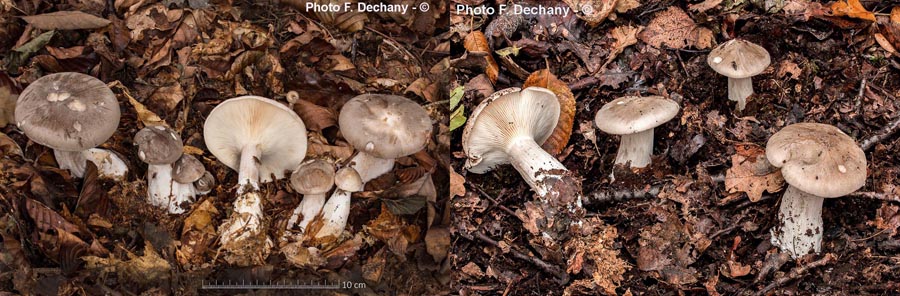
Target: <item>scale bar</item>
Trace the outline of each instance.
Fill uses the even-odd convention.
[[[312,290],[335,289],[333,290],[341,289],[339,285],[291,285],[269,284],[252,284],[230,285],[211,285],[203,284],[200,288],[209,290],[212,289],[235,290],[256,289],[264,289],[297,290]]]

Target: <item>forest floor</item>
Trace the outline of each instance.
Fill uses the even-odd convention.
[[[604,263],[586,267],[565,258],[543,258],[531,244],[532,237],[518,214],[534,193],[511,166],[502,166],[482,175],[465,171],[465,154],[460,143],[464,126],[453,130],[453,214],[452,270],[456,271],[453,290],[465,295],[547,295],[570,294],[681,295],[687,294],[888,295],[900,290],[900,202],[900,137],[879,137],[900,115],[900,55],[900,8],[888,1],[841,1],[837,4],[800,0],[775,1],[576,1],[555,2],[523,1],[518,4],[561,6],[576,3],[599,7],[613,2],[616,11],[598,21],[574,16],[452,15],[450,32],[458,32],[459,46],[454,48],[452,88],[461,87],[464,116],[494,91],[522,85],[530,74],[545,68],[569,86],[576,100],[572,137],[556,157],[583,182],[585,215],[607,234],[598,244]],[[786,126],[800,121],[832,124],[859,142],[872,138],[874,142],[864,148],[868,162],[868,179],[857,195],[825,200],[823,212],[824,236],[821,253],[791,260],[770,243],[770,230],[776,221],[783,184],[779,174],[735,175],[765,148],[768,137]],[[656,128],[652,165],[635,171],[617,167],[615,182],[609,178],[620,139],[596,129],[593,115],[606,103],[624,95],[660,95],[680,103],[681,111],[673,120]],[[755,91],[743,112],[734,111],[735,103],[727,100],[727,80],[707,66],[707,55],[714,46],[736,37],[759,44],[771,53],[771,65],[752,80]],[[506,1],[457,1],[461,4],[495,6]],[[486,34],[484,42],[467,43],[470,34]],[[845,3],[843,10],[831,6]]]
[[[0,152],[0,235],[0,290],[30,295],[105,295],[226,293],[230,291],[199,290],[204,281],[338,283],[351,289],[317,291],[326,295],[378,295],[382,294],[433,295],[445,293],[449,284],[449,215],[447,185],[449,181],[449,148],[446,73],[450,42],[446,35],[447,13],[440,1],[430,2],[433,10],[410,13],[300,13],[303,1],[53,1],[1,0],[0,5],[0,103]],[[310,130],[307,156],[346,161],[355,151],[342,138],[335,119],[343,103],[362,93],[387,93],[405,96],[423,105],[436,124],[432,139],[422,152],[398,159],[393,171],[367,184],[365,191],[354,195],[349,225],[341,239],[317,245],[321,252],[288,259],[279,249],[284,225],[301,198],[285,179],[264,185],[264,207],[269,236],[278,242],[263,266],[248,267],[230,266],[218,255],[217,226],[231,214],[237,173],[215,159],[205,147],[202,128],[209,111],[225,99],[250,94],[272,98],[287,105],[285,94],[297,90],[301,100],[292,106]],[[82,180],[57,167],[51,149],[32,142],[12,123],[10,105],[23,88],[45,74],[69,71],[87,73],[106,82],[117,96],[122,115],[118,130],[102,147],[114,151],[126,161],[130,172],[123,181],[106,180],[91,172]],[[137,130],[161,120],[180,134],[188,153],[198,157],[219,184],[209,195],[200,196],[187,213],[173,216],[147,203],[147,165],[139,160],[133,138]]]

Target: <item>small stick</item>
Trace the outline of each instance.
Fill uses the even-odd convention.
[[[516,258],[530,262],[545,272],[552,274],[558,279],[560,283],[565,283],[569,281],[568,274],[556,266],[548,263],[538,258],[521,253],[514,248],[509,248],[509,252]],[[474,237],[488,244],[501,249],[499,242],[494,240],[483,233],[479,231],[474,233]]]
[[[488,199],[495,205],[508,214],[514,217],[518,218],[518,217],[514,211],[505,206],[501,204],[495,199],[490,195],[483,190],[479,185],[472,183],[470,183],[471,187],[475,189],[479,192],[480,195]]]
[[[877,192],[856,192],[846,195],[852,197],[861,197],[873,199],[877,199],[886,201],[895,202],[900,202],[900,195],[896,194],[885,193]]]
[[[862,141],[860,145],[863,150],[867,151],[872,148],[875,144],[880,142],[890,137],[897,132],[900,127],[900,115],[874,135]]]
[[[823,266],[829,264],[837,258],[834,254],[829,253],[824,255],[824,257],[816,261],[811,262],[805,265],[796,267],[793,269],[784,277],[779,278],[761,290],[754,295],[765,295],[769,291],[784,285],[789,282],[797,279],[811,269]]]

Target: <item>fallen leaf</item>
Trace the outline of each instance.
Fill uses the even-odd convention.
[[[105,216],[109,206],[109,200],[107,195],[107,191],[103,186],[97,167],[93,161],[87,161],[84,173],[81,190],[75,208],[75,214],[82,218],[86,218],[98,213]]]
[[[467,35],[464,41],[464,46],[467,51],[474,53],[480,53],[485,54],[485,59],[487,63],[485,70],[485,73],[490,79],[492,83],[496,83],[499,75],[499,67],[497,63],[491,55],[490,47],[484,34],[480,31],[473,31]]]
[[[303,121],[307,128],[307,129],[315,131],[321,131],[326,128],[337,125],[337,116],[332,110],[315,104],[301,98],[300,100],[293,104],[292,108]]]
[[[91,29],[101,28],[109,25],[111,21],[86,13],[79,11],[58,11],[44,14],[29,16],[23,16],[22,19],[36,28],[44,30],[68,30]]]
[[[445,227],[432,227],[427,232],[425,237],[426,251],[434,258],[435,262],[442,262],[448,254],[451,243],[450,230]]]
[[[116,273],[126,281],[135,283],[146,284],[169,278],[172,269],[171,265],[156,252],[150,242],[145,242],[144,247],[144,254],[140,256],[127,251],[128,260],[122,260],[115,257],[108,258],[104,258],[93,256],[86,256],[82,257],[85,261],[88,268],[93,268],[100,269],[106,272]]]
[[[29,58],[42,49],[50,42],[53,36],[55,36],[56,31],[51,30],[43,33],[19,47],[14,49],[10,54],[7,60],[7,68],[10,72],[14,71],[18,71],[18,68],[26,63]]]
[[[782,78],[788,77],[792,79],[797,79],[801,76],[802,72],[798,65],[793,62],[788,60],[784,60],[779,64],[778,69],[776,75],[777,77]]]
[[[858,0],[840,0],[831,4],[832,14],[834,16],[846,16],[852,18],[860,19],[870,21],[876,21],[874,13],[867,11]]]
[[[206,198],[200,205],[195,208],[185,220],[181,235],[181,246],[176,252],[176,256],[180,264],[184,266],[189,263],[197,264],[206,261],[203,255],[214,241],[217,237],[213,218],[217,217],[219,213],[210,200]]]
[[[308,143],[307,152],[307,157],[311,157],[315,158],[322,157],[330,157],[343,160],[348,159],[353,155],[354,149],[348,146],[336,146],[318,143]]]
[[[13,155],[17,155],[20,157],[24,157],[22,150],[16,142],[10,138],[4,133],[0,132],[0,156]]]
[[[450,118],[450,123],[449,127],[450,131],[452,131],[458,128],[463,126],[467,120],[467,118],[465,115],[465,109],[463,105],[461,105],[451,113]]]
[[[463,176],[457,173],[451,167],[450,172],[450,181],[449,190],[451,198],[457,196],[465,196],[466,192],[465,184],[466,180]]]
[[[701,13],[716,7],[717,6],[723,2],[723,0],[705,0],[705,1],[695,4],[689,4],[687,9],[692,10]]]
[[[900,227],[900,206],[889,204],[891,203],[883,203],[881,207],[876,212],[875,219],[866,223],[870,225],[874,226],[878,229],[884,231],[891,236],[893,236],[897,234]]]
[[[725,182],[725,186],[729,193],[745,192],[753,203],[760,200],[764,191],[772,193],[779,191],[783,187],[785,182],[780,170],[772,166],[765,157],[765,150],[762,148],[753,144],[740,144],[736,146],[738,153],[732,156],[732,167],[726,171]]]
[[[654,18],[639,35],[640,40],[654,47],[659,48],[663,46],[667,46],[674,49],[681,49],[690,46],[700,49],[703,49],[712,47],[713,35],[712,31],[704,27],[698,26],[688,14],[676,6],[670,6],[667,10],[657,13]]]
[[[637,43],[637,35],[644,27],[633,27],[628,25],[624,25],[612,29],[610,33],[611,37],[616,40],[611,47],[612,48],[605,62],[600,68],[604,68],[618,56],[626,48]]]
[[[624,13],[630,10],[638,7],[641,5],[640,1],[636,0],[618,0],[616,3],[615,9],[617,13]]]
[[[532,86],[545,88],[553,92],[556,96],[560,106],[560,114],[555,128],[552,133],[542,145],[543,149],[552,155],[558,155],[567,145],[572,132],[576,108],[574,96],[567,84],[560,80],[547,69],[533,72],[524,83],[523,88],[532,87]]]
[[[809,2],[805,0],[788,0],[782,10],[795,21],[809,21],[810,18],[823,16],[831,12],[830,9],[823,7],[821,3],[815,2]]]

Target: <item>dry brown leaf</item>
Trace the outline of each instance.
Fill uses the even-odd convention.
[[[601,68],[604,68],[617,57],[618,54],[622,53],[625,48],[637,43],[637,35],[644,27],[633,27],[629,25],[624,25],[612,29],[610,36],[616,40],[612,45],[612,49],[608,56],[606,61]]]
[[[23,16],[22,19],[36,28],[44,30],[68,30],[91,29],[101,28],[109,25],[111,21],[89,14],[79,11],[58,11],[44,14],[29,16]]]
[[[0,128],[14,122],[14,115],[15,107],[17,99],[17,95],[11,93],[10,89],[5,86],[0,86]]]
[[[200,205],[195,208],[185,220],[181,238],[181,245],[176,254],[178,260],[181,265],[185,265],[189,263],[193,263],[197,264],[205,261],[204,254],[217,236],[213,219],[220,213],[218,211],[209,199],[205,199]]]
[[[181,102],[184,98],[184,91],[182,87],[179,83],[173,83],[173,84],[157,88],[152,94],[149,99],[152,103],[150,104],[153,106],[163,106],[169,111],[175,110],[179,102]]]
[[[25,201],[26,210],[29,216],[35,224],[37,228],[42,231],[56,230],[57,228],[67,232],[80,233],[79,227],[65,219],[62,215],[50,208],[39,202],[29,198],[28,197]]]
[[[821,3],[815,2],[809,2],[805,0],[788,0],[783,8],[784,13],[796,21],[808,21],[812,17],[821,17],[830,12],[830,9],[823,7]]]
[[[585,21],[589,25],[593,27],[598,25],[606,19],[613,11],[617,6],[617,0],[563,0],[576,14],[577,17]]]
[[[301,99],[292,105],[292,109],[300,116],[308,130],[319,131],[332,126],[336,126],[336,114],[331,110],[308,101]]]
[[[560,115],[556,127],[551,135],[542,145],[543,149],[552,155],[557,155],[564,149],[568,142],[571,135],[574,122],[575,110],[575,98],[568,85],[560,80],[548,70],[544,69],[532,73],[524,83],[523,88],[534,86],[548,89],[556,95],[560,105]]]
[[[832,14],[835,16],[845,16],[853,18],[871,21],[876,21],[874,13],[867,11],[858,0],[840,0],[831,4]]]
[[[692,46],[699,49],[703,49],[712,47],[713,35],[712,31],[704,27],[698,26],[689,15],[679,8],[675,6],[670,6],[667,10],[657,13],[655,17],[639,35],[640,40],[654,47],[659,48],[666,46],[676,49],[681,49],[688,46]]]
[[[706,0],[700,3],[688,5],[688,9],[701,13],[716,7],[717,6],[723,2],[723,0]]]
[[[875,219],[866,223],[873,226],[874,226],[878,229],[884,231],[891,236],[896,235],[900,226],[900,206],[884,203],[876,212]]]
[[[480,31],[471,31],[466,37],[464,41],[464,46],[469,52],[486,54],[485,59],[487,62],[485,73],[491,81],[492,83],[496,83],[499,75],[499,66],[491,54],[490,47],[484,34]]]
[[[780,78],[784,78],[788,76],[792,79],[796,79],[800,77],[802,73],[802,71],[797,64],[793,62],[788,60],[784,60],[779,64],[776,76]]]
[[[893,54],[897,52],[896,48],[892,45],[890,41],[888,41],[884,35],[880,33],[876,33],[875,32],[874,37],[877,43],[884,49],[888,52]],[[1,121],[0,121],[1,124],[3,122]]]
[[[449,229],[445,227],[433,227],[427,231],[425,238],[426,249],[429,254],[434,258],[435,262],[442,262],[448,254],[451,242],[450,233]]]
[[[87,268],[103,270],[105,272],[115,272],[120,277],[127,281],[141,284],[145,284],[169,277],[173,267],[155,251],[150,241],[144,243],[144,254],[141,256],[128,252],[129,259],[125,261],[114,257],[110,258],[104,258],[93,256],[85,256],[81,258],[86,262]]]
[[[335,146],[312,142],[308,144],[307,153],[307,157],[323,157],[328,156],[337,159],[342,159],[340,160],[349,159],[353,154],[353,148],[348,146]]]
[[[619,0],[616,2],[615,11],[618,13],[624,13],[632,9],[639,7],[641,4],[639,0]]]
[[[772,193],[779,191],[784,185],[784,180],[779,169],[771,166],[765,156],[765,150],[757,145],[751,144],[740,144],[736,146],[737,153],[732,156],[732,167],[726,171],[725,183],[726,189],[730,193],[745,192],[753,203],[760,200],[764,191]]]
[[[892,23],[900,25],[900,6],[896,6],[892,8],[890,15],[890,20]]]
[[[466,192],[466,187],[465,189],[464,183],[466,182],[465,178],[461,175],[457,173],[451,167],[450,172],[450,184],[449,189],[451,198],[457,196],[465,196]]]
[[[17,156],[23,157],[23,153],[19,145],[5,134],[0,131],[0,156],[15,155],[19,155]]]

